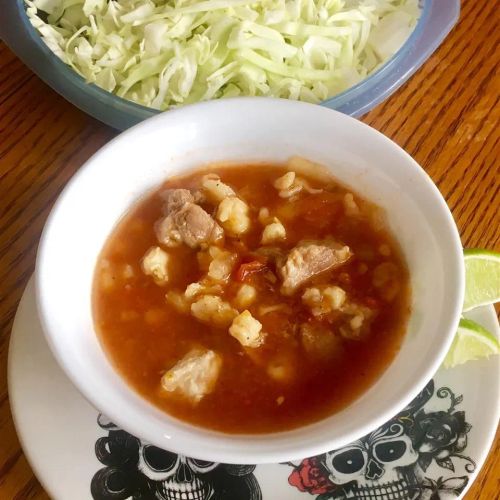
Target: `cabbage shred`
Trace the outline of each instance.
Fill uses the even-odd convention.
[[[302,100],[317,103],[349,88],[374,71],[399,49],[411,33],[420,15],[418,0],[106,0],[26,0],[28,17],[47,45],[56,55],[89,82],[117,95],[148,107],[163,110],[203,100],[235,96],[269,96]]]

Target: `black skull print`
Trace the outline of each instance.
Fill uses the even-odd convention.
[[[92,497],[97,500],[176,500],[261,500],[262,496],[259,485],[253,474],[255,465],[236,465],[208,462],[185,457],[159,448],[144,442],[119,429],[100,415],[98,421],[100,426],[108,431],[108,435],[97,440],[95,447],[97,459],[106,466],[94,475],[91,485]]]
[[[448,411],[426,411],[426,404],[434,395],[434,383],[432,379],[424,390],[398,415],[370,434],[343,448],[304,460],[297,464],[288,463],[294,468],[289,477],[289,484],[302,491],[316,496],[317,500],[357,499],[362,500],[443,500],[457,498],[469,481],[467,475],[435,479],[427,474],[430,465],[434,464],[448,472],[455,472],[454,459],[465,463],[465,471],[470,474],[475,468],[474,461],[462,454],[467,444],[467,434],[471,427],[465,420],[464,412],[454,410],[463,398],[456,397],[449,388],[441,388],[436,393],[437,399],[449,399]]]
[[[452,500],[457,498],[469,482],[469,476],[476,468],[475,464],[465,453],[470,425],[466,421],[464,412],[456,409],[463,400],[448,388],[442,387],[436,391],[432,380],[413,402],[387,423],[368,435],[342,448],[295,463],[283,464],[294,468],[288,478],[289,485],[268,485],[264,480],[260,485],[257,479],[266,477],[265,468],[277,466],[231,465],[203,461],[178,455],[146,443],[121,430],[102,416],[98,419],[99,426],[108,434],[98,439],[95,445],[96,457],[105,466],[97,471],[91,482],[92,498],[98,500],[262,500],[262,490],[268,488],[263,500],[290,500],[298,495],[319,500]]]

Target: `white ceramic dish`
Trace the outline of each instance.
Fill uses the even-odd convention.
[[[84,396],[120,427],[160,447],[206,460],[233,463],[268,463],[302,458],[340,447],[366,434],[389,419],[413,399],[436,371],[450,344],[458,323],[464,293],[464,274],[461,245],[457,230],[446,204],[431,180],[412,158],[383,135],[350,117],[321,107],[291,101],[248,98],[218,101],[194,105],[152,118],[117,137],[92,157],[67,186],[54,207],[42,236],[37,261],[36,278],[37,300],[41,320],[49,345],[62,368]],[[293,431],[255,436],[230,435],[197,428],[166,415],[136,394],[114,370],[103,351],[94,331],[91,310],[91,286],[96,259],[106,239],[118,220],[136,200],[170,176],[208,163],[220,161],[283,161],[293,155],[300,155],[327,166],[338,179],[387,210],[389,223],[402,245],[411,272],[413,300],[409,329],[400,351],[385,373],[365,394],[344,410],[320,422]]]

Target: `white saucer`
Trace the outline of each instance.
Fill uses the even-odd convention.
[[[54,500],[126,500],[326,500],[349,499],[378,500],[417,500],[461,498],[475,478],[485,459],[494,437],[500,413],[500,358],[478,361],[450,370],[440,370],[421,395],[407,409],[385,425],[365,438],[343,449],[296,463],[250,466],[202,463],[159,450],[146,444],[113,426],[88,403],[71,384],[56,364],[47,346],[37,317],[33,284],[30,280],[18,309],[11,337],[8,372],[10,401],[17,430],[25,453],[42,485]],[[467,315],[498,335],[499,327],[493,307],[484,307]]]

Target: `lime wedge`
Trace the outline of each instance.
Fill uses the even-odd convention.
[[[464,251],[464,256],[466,279],[466,286],[463,311],[467,311],[476,307],[494,303],[500,301],[500,253],[478,249],[468,249]]]
[[[453,367],[467,362],[473,360],[500,353],[500,344],[497,338],[491,333],[477,323],[471,320],[462,318],[460,321],[457,333],[450,349],[443,363],[444,368]]]

